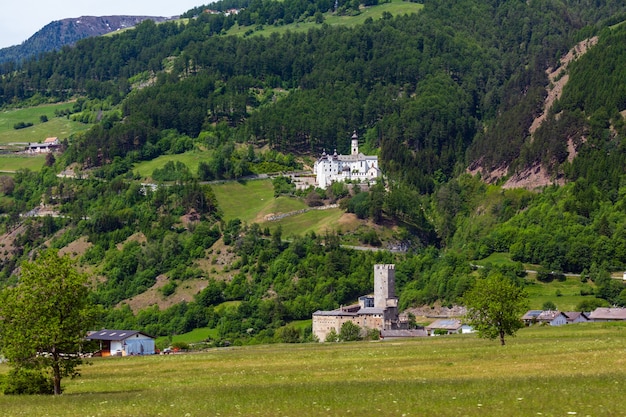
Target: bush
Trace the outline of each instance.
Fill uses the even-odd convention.
[[[11,370],[7,376],[2,388],[5,395],[38,395],[45,394],[50,395],[54,394],[53,380],[40,370],[17,368],[12,370]]]
[[[160,290],[164,297],[167,297],[175,293],[175,292],[177,288],[177,283],[173,281],[170,281],[161,288]]]
[[[13,128],[16,130],[27,128],[33,126],[33,123],[27,122],[21,122],[14,124]]]
[[[327,335],[325,339],[325,342],[338,342],[339,340],[338,334],[334,328],[332,328]]]
[[[357,325],[350,321],[346,321],[348,322],[343,323],[340,330],[339,336],[339,340],[344,341],[355,341],[362,340],[361,333],[361,328]]]
[[[178,351],[179,350],[185,351],[190,349],[190,345],[188,343],[180,341],[172,343],[172,347],[173,349]]]

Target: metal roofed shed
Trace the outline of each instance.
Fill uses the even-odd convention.
[[[110,330],[106,329],[104,330],[96,331],[89,334],[86,339],[100,342],[100,349],[98,353],[103,357],[110,356],[150,355],[155,353],[155,341],[154,337],[138,331],[128,330]]]
[[[452,318],[446,319],[440,319],[436,320],[432,323],[430,325],[426,326],[426,330],[430,336],[445,334],[473,333],[474,329],[470,326],[461,322],[461,320]]]

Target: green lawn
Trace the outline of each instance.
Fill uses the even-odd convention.
[[[59,104],[51,104],[28,108],[13,110],[0,111],[0,145],[5,145],[11,143],[18,143],[41,142],[48,137],[58,137],[62,139],[66,138],[75,133],[87,130],[91,126],[81,123],[72,121],[64,117],[59,118],[54,115],[55,110],[72,107],[72,103],[63,103]],[[18,122],[33,123],[32,127],[16,130],[12,127]],[[48,122],[40,123],[40,117],[45,114],[48,118]]]
[[[380,416],[622,416],[626,407],[623,386],[625,378],[626,324],[588,323],[558,327],[534,327],[522,330],[502,348],[498,342],[479,339],[472,335],[433,337],[399,341],[290,345],[269,345],[214,349],[205,353],[93,359],[93,366],[83,366],[80,378],[63,380],[64,394],[57,398],[42,396],[0,396],[0,407],[3,416],[147,416],[347,416],[375,415]],[[0,374],[8,372],[6,365],[0,365]]]

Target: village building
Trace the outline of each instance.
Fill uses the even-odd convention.
[[[149,354],[155,354],[155,338],[139,331],[125,330],[106,330],[95,331],[89,334],[86,339],[100,342],[100,347],[96,355],[105,357],[112,356],[151,355]]]
[[[564,313],[567,317],[567,324],[571,324],[584,322],[588,322],[590,320],[589,319],[586,313],[582,312],[564,312]]]
[[[339,335],[343,323],[351,322],[364,329],[375,329],[380,331],[383,337],[404,337],[425,336],[424,331],[409,329],[408,319],[402,320],[398,313],[398,299],[395,294],[395,264],[375,264],[374,269],[374,295],[363,296],[359,298],[359,303],[330,311],[317,311],[313,313],[312,328],[313,333],[321,343],[325,341],[329,333],[333,330]]]
[[[589,321],[589,317],[583,312],[562,312],[555,310],[529,310],[522,318],[522,320],[527,327],[534,324],[541,324],[555,326]]]
[[[29,145],[26,149],[26,153],[47,153],[52,152],[58,149],[60,145],[60,143],[57,137],[51,137],[45,139],[43,143],[29,143]]]
[[[522,318],[525,325],[529,326],[533,324],[543,324],[555,326],[567,324],[567,316],[563,313],[559,311],[547,310],[546,311],[540,310],[529,310]]]
[[[321,156],[314,164],[314,173],[316,177],[317,187],[325,189],[333,182],[340,182],[353,181],[370,184],[375,183],[382,174],[379,168],[377,156],[367,156],[359,152],[358,136],[354,132],[351,142],[351,155],[338,155],[336,151],[332,155],[328,154],[324,151]]]

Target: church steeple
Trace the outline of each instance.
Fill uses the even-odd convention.
[[[352,136],[351,147],[351,155],[355,156],[359,154],[358,143],[358,136],[356,132],[355,130]]]

